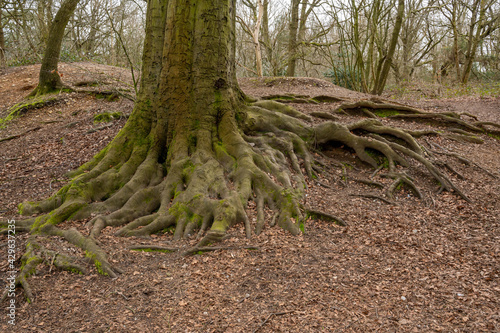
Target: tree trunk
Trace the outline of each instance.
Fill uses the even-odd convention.
[[[254,44],[256,60],[256,69],[258,77],[262,77],[263,75],[262,53],[259,39],[260,35],[260,30],[264,13],[264,8],[262,0],[257,0],[257,18],[255,26],[252,35]]]
[[[58,70],[58,63],[63,39],[66,26],[74,11],[79,1],[80,0],[65,0],[58,11],[50,27],[50,31],[41,66],[39,77],[39,84],[31,94],[31,96],[49,93],[55,91],[62,89],[64,85],[61,80]]]
[[[288,65],[286,75],[290,77],[295,76],[296,63],[297,55],[297,38],[299,23],[299,10],[300,0],[292,0],[291,5],[291,14],[289,30],[288,51]]]
[[[262,29],[261,36],[262,34],[262,39],[266,53],[267,61],[270,67],[270,71],[272,76],[277,76],[277,72],[276,68],[277,68],[273,54],[273,48],[271,44],[271,40],[269,32],[269,0],[263,0],[263,8],[262,25]]]
[[[2,16],[3,12],[2,11],[3,5],[3,1],[0,1],[0,71],[6,68],[5,48],[5,44],[4,31],[2,23]]]
[[[477,0],[474,5],[469,34],[468,39],[465,68],[464,69],[461,80],[462,84],[467,85],[471,70],[472,70],[472,66],[476,56],[476,52],[481,39],[481,33],[483,28],[483,24],[485,17],[486,8],[485,4],[485,0]],[[477,11],[479,11],[479,18],[476,22],[477,15]],[[477,24],[475,35],[474,33],[474,28]]]
[[[169,8],[167,16],[163,66],[159,84],[159,98],[156,104],[156,110],[162,110],[158,117],[159,122],[166,121],[166,143],[169,153],[168,159],[182,159],[193,153],[198,149],[210,151],[213,140],[220,136],[221,117],[234,118],[234,107],[239,89],[236,81],[234,56],[235,38],[233,26],[235,21],[235,9],[233,1],[222,0],[212,1],[192,1],[168,1]],[[227,121],[225,131],[235,125]]]
[[[398,41],[399,35],[401,28],[403,20],[404,14],[404,0],[399,0],[398,3],[397,15],[392,35],[386,57],[385,57],[383,66],[381,71],[377,78],[374,89],[372,93],[379,95],[383,92],[388,76],[392,61]]]
[[[37,4],[38,5],[37,12],[38,24],[40,39],[43,45],[46,45],[49,35],[50,27],[52,20],[52,16],[51,12],[52,8],[52,1],[39,0]]]
[[[458,26],[459,22],[458,13],[458,5],[456,1],[454,1],[453,4],[452,20],[451,25],[452,23],[453,37],[453,43],[454,61],[456,76],[457,81],[459,81],[461,76],[460,71],[460,65],[459,42],[458,43],[459,36],[459,30]]]

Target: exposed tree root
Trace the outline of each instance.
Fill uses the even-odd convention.
[[[194,247],[187,250],[182,253],[182,255],[186,256],[188,255],[201,254],[205,252],[224,250],[240,249],[255,250],[260,250],[260,247],[256,246],[241,246],[243,247],[233,246],[226,247],[220,246],[207,246],[203,247]]]
[[[105,98],[109,101],[114,101],[121,97],[125,98],[135,103],[136,99],[133,95],[119,89],[104,90],[100,89],[91,89],[87,88],[87,89],[80,88],[75,90],[76,92],[81,93],[87,94],[98,97],[99,98]]]
[[[30,129],[29,129],[19,134],[10,136],[4,138],[0,138],[0,142],[8,141],[13,139],[18,138],[30,132],[35,131],[41,128],[39,127],[35,127]]]
[[[116,89],[109,90],[97,89],[77,89],[76,92],[91,95],[96,97],[97,98],[105,99],[109,101],[114,101],[118,100],[120,96],[128,99],[135,102],[135,98],[129,94],[126,94]]]
[[[257,250],[261,249],[257,246],[230,246],[226,247],[222,246],[194,246],[182,252],[182,256],[192,255],[197,254],[201,254],[205,252],[223,250],[240,249]],[[129,247],[130,250],[149,252],[160,252],[167,253],[178,252],[182,249],[178,248],[165,247],[153,245],[138,245],[136,246]]]
[[[319,165],[328,165],[315,159],[309,151],[333,141],[352,148],[360,160],[375,168],[380,176],[394,179],[386,190],[387,197],[393,200],[393,193],[402,186],[408,187],[419,199],[424,196],[404,169],[419,163],[440,185],[439,190],[453,191],[466,200],[467,196],[440,170],[440,164],[416,140],[417,133],[384,125],[376,119],[366,119],[349,124],[328,121],[315,125],[309,125],[310,117],[285,105],[271,101],[259,101],[246,105],[232,105],[223,112],[218,109],[216,128],[200,128],[198,137],[182,144],[172,137],[167,152],[159,128],[165,124],[153,122],[136,112],[113,141],[90,161],[72,173],[72,180],[51,197],[40,202],[32,202],[20,204],[20,212],[25,215],[40,214],[19,223],[19,228],[29,229],[33,239],[27,249],[23,270],[17,282],[24,287],[29,299],[33,298],[26,280],[33,268],[51,258],[55,266],[83,271],[69,258],[56,255],[36,244],[37,237],[57,236],[82,249],[102,274],[114,277],[121,271],[109,263],[97,240],[102,230],[108,227],[118,228],[117,236],[147,236],[170,229],[174,231],[174,240],[195,237],[199,243],[185,253],[221,249],[212,245],[223,240],[229,227],[237,223],[243,223],[247,237],[260,233],[268,221],[270,226],[278,225],[294,234],[301,232],[308,217],[325,219],[346,226],[341,218],[309,208],[304,208],[301,204],[307,184],[306,179],[314,177]],[[86,237],[75,229],[64,230],[57,227],[63,221],[89,218],[90,233]],[[251,224],[245,210],[249,201],[256,203],[256,222]],[[376,110],[373,100],[356,105]],[[170,251],[176,249],[147,246],[149,250]],[[369,196],[391,204],[395,203],[378,195]],[[380,183],[369,181],[364,183],[381,187]],[[409,107],[397,106],[401,110],[412,112]],[[473,125],[464,129],[473,130],[480,127]],[[335,164],[342,167],[347,178],[345,167],[339,163]],[[231,108],[237,109],[236,118]],[[265,214],[272,211],[272,217]]]
[[[88,134],[98,132],[98,131],[106,129],[113,126],[113,125],[114,124],[110,123],[108,124],[107,124],[100,126],[96,128],[89,129],[86,133]]]
[[[431,113],[412,107],[392,102],[385,101],[378,98],[373,98],[370,100],[362,100],[354,102],[344,102],[332,113],[343,113],[357,115],[363,115],[367,117],[376,119],[380,117],[384,118],[416,120],[435,121],[440,123],[450,128],[451,131],[459,134],[442,133],[437,131],[429,131],[415,132],[414,136],[428,135],[432,134],[437,135],[441,135],[454,140],[465,142],[478,143],[484,142],[470,133],[488,133],[495,134],[498,132],[488,127],[500,128],[500,125],[492,122],[478,122],[476,117],[468,113],[442,112]],[[460,118],[467,116],[477,121],[470,123]]]
[[[478,164],[470,160],[459,154],[448,150],[435,143],[431,143],[427,140],[425,140],[427,144],[431,147],[433,146],[441,150],[439,151],[431,149],[431,152],[436,154],[449,156],[454,157],[458,160],[464,164],[468,166],[473,165],[493,178],[497,179],[498,177],[489,171]],[[465,177],[452,168],[449,164],[443,161],[436,161],[436,163],[441,163],[451,171],[458,175],[460,178],[465,179]]]
[[[344,99],[332,96],[322,95],[312,97],[308,95],[301,95],[287,94],[285,95],[270,95],[262,97],[265,100],[272,100],[278,102],[288,104],[286,103],[309,104],[330,103],[334,103],[338,102],[345,101]]]
[[[22,265],[19,273],[16,278],[15,284],[22,286],[28,302],[31,302],[34,298],[32,290],[27,280],[31,275],[35,273],[38,265],[44,263],[55,266],[60,269],[83,274],[87,272],[78,259],[59,253],[59,252],[47,249],[43,244],[37,240],[41,239],[47,241],[46,237],[37,237],[33,235],[29,237],[25,252],[21,259]],[[5,290],[0,301],[1,303],[7,296],[7,290]]]
[[[411,178],[408,175],[404,174],[395,174],[389,173],[385,175],[382,176],[393,178],[394,180],[388,188],[386,192],[386,194],[389,198],[394,199],[394,194],[400,187],[401,186],[406,186],[413,191],[418,198],[420,199],[424,198],[422,194]]]
[[[49,96],[54,94],[58,94],[62,92],[72,92],[75,90],[70,86],[65,84],[60,80],[59,75],[60,74],[57,74],[59,81],[57,84],[53,85],[54,84],[42,85],[38,84],[36,88],[28,95],[28,98],[42,98],[45,96]],[[53,72],[57,73],[57,71]]]
[[[308,208],[309,209],[306,209],[307,216],[308,216],[314,219],[319,219],[330,222],[333,222],[338,225],[343,226],[347,226],[347,223],[340,218],[336,216],[320,211]]]
[[[0,128],[4,126],[4,124],[11,121],[17,117],[22,115],[31,110],[38,109],[56,104],[61,101],[61,95],[59,94],[61,91],[68,92],[75,92],[79,93],[90,94],[99,98],[105,98],[109,101],[115,101],[121,97],[127,98],[132,101],[135,101],[135,97],[129,94],[116,90],[105,90],[79,89],[75,90],[68,86],[64,86],[64,87],[54,92],[49,92],[42,94],[31,94],[23,101],[11,107],[7,111],[7,116],[0,118]],[[14,139],[38,128],[35,128],[14,136],[4,138],[0,138],[0,142]]]
[[[386,187],[384,185],[378,182],[373,181],[369,180],[361,179],[351,179],[354,181],[363,184],[376,187],[382,188]]]
[[[137,246],[133,246],[129,247],[129,249],[134,251],[153,252],[159,252],[168,253],[177,252],[181,250],[178,248],[167,247],[152,245],[135,245]]]
[[[0,127],[5,123],[10,121],[19,116],[33,109],[37,109],[57,103],[59,101],[59,97],[56,95],[44,95],[42,96],[30,98],[13,106],[8,109],[6,118],[0,119]]]
[[[337,121],[338,119],[339,118],[335,116],[328,112],[311,112],[311,116],[312,116],[323,119]]]

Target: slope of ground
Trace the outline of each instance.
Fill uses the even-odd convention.
[[[329,165],[317,180],[311,181],[305,204],[341,217],[349,226],[343,227],[319,220],[307,221],[304,234],[294,237],[280,229],[267,227],[261,235],[246,240],[242,225],[229,230],[230,237],[218,245],[226,249],[189,257],[176,254],[129,251],[128,246],[143,244],[181,247],[195,242],[187,240],[172,242],[170,233],[154,235],[151,239],[115,237],[112,229],[104,230],[100,240],[111,261],[126,272],[115,279],[101,276],[89,265],[90,274],[85,276],[62,272],[50,266],[41,266],[30,280],[36,299],[28,305],[19,289],[16,294],[16,326],[8,324],[7,301],[0,308],[0,331],[11,332],[373,332],[500,332],[500,233],[499,229],[500,203],[500,141],[484,135],[483,145],[459,143],[439,137],[427,138],[428,142],[465,156],[492,174],[488,174],[475,165],[465,166],[450,156],[448,161],[464,179],[452,174],[453,180],[471,197],[471,204],[450,193],[436,194],[437,186],[417,168],[413,175],[426,197],[421,201],[402,188],[393,204],[358,195],[379,194],[376,189],[355,180],[369,179],[373,171],[353,157],[350,152],[333,145],[325,154],[344,164],[346,173],[337,165]],[[95,94],[62,94],[56,104],[27,112],[0,130],[0,139],[26,132],[22,136],[0,143],[0,219],[17,219],[16,206],[19,202],[45,198],[65,183],[64,173],[80,165],[105,146],[123,125],[134,104],[123,97],[113,101],[96,98]],[[242,89],[248,94],[259,97],[291,94],[305,96],[329,95],[349,99],[364,97],[317,79],[266,79],[240,79]],[[130,74],[125,70],[87,63],[61,65],[64,82],[97,81],[95,89],[129,91]],[[6,108],[21,100],[36,84],[38,66],[14,68],[0,77],[0,114],[5,117]],[[471,113],[486,121],[500,121],[500,98],[421,101],[418,105],[427,110],[449,110]],[[0,237],[0,276],[4,282],[8,275],[6,235]],[[328,111],[336,107],[335,103],[291,104],[303,112]],[[119,112],[124,116],[107,123],[94,123],[94,116],[103,112]],[[406,128],[430,128],[432,124],[383,120],[389,124],[397,124]],[[21,256],[27,236],[16,234],[16,259]],[[61,250],[78,254],[80,250],[60,241]],[[85,220],[66,224],[85,232]],[[353,121],[353,116],[339,115],[341,122]],[[251,205],[247,210],[251,219],[256,215]]]

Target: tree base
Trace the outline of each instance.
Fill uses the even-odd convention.
[[[225,236],[228,229],[236,223],[244,223],[247,237],[261,232],[267,222],[272,226],[276,224],[295,235],[301,232],[308,217],[326,219],[341,225],[347,225],[342,219],[304,206],[302,202],[308,179],[314,179],[330,160],[324,155],[310,153],[334,141],[352,149],[360,160],[373,167],[376,173],[393,181],[387,186],[367,180],[384,191],[385,196],[370,194],[393,204],[393,193],[405,185],[420,199],[423,195],[406,170],[420,164],[438,184],[437,191],[451,191],[467,201],[468,196],[454,184],[444,171],[451,167],[440,161],[434,147],[426,147],[416,139],[430,135],[445,135],[436,131],[416,132],[384,125],[377,119],[379,110],[401,110],[401,106],[384,104],[382,109],[372,101],[361,101],[356,106],[344,104],[337,112],[360,112],[370,117],[350,124],[327,121],[314,126],[309,116],[285,105],[272,101],[258,101],[247,105],[235,105],[237,123],[230,112],[218,119],[218,134],[185,156],[172,154],[168,163],[161,163],[161,148],[131,125],[125,127],[110,145],[72,174],[73,179],[49,199],[39,202],[27,202],[19,206],[22,215],[40,215],[17,223],[18,230],[27,230],[31,234],[17,283],[23,287],[29,300],[33,299],[27,279],[38,264],[50,262],[62,269],[85,273],[78,260],[49,250],[42,245],[48,236],[57,236],[85,251],[87,260],[93,262],[99,273],[113,277],[121,271],[110,264],[98,241],[101,231],[108,227],[118,228],[117,236],[147,236],[170,229],[174,230],[174,240],[192,237],[198,239],[198,244],[184,253],[189,254],[210,249]],[[496,124],[472,124],[446,114],[446,123],[462,126],[460,136],[486,132],[485,125],[497,128]],[[90,234],[86,236],[74,229],[65,230],[57,226],[65,221],[89,219]],[[251,223],[245,212],[248,201],[255,202],[257,214],[255,223]],[[405,107],[406,114],[442,120],[442,115],[428,114]],[[267,208],[275,213],[270,221],[266,221],[264,212]],[[142,141],[133,139],[142,136]]]

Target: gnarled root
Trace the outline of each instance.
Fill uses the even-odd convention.
[[[274,223],[296,235],[303,229],[307,217],[323,218],[345,226],[341,219],[323,212],[302,208],[301,203],[307,183],[305,178],[313,178],[323,163],[317,163],[309,151],[332,141],[339,142],[353,149],[359,158],[394,181],[387,189],[387,196],[392,199],[392,194],[400,184],[410,187],[419,198],[423,196],[409,175],[400,170],[417,162],[426,168],[430,175],[441,184],[441,190],[453,190],[464,199],[468,198],[446,176],[409,131],[387,126],[375,119],[366,119],[348,125],[329,121],[314,126],[307,123],[311,118],[283,104],[271,101],[262,101],[239,108],[237,125],[233,112],[223,112],[218,119],[215,130],[200,130],[200,136],[192,147],[179,153],[170,150],[166,153],[151,121],[140,119],[128,123],[111,144],[73,174],[74,179],[50,198],[41,202],[21,204],[20,210],[24,215],[43,214],[19,223],[26,229],[30,229],[34,237],[57,236],[82,249],[101,274],[114,276],[121,271],[109,263],[97,240],[102,230],[108,227],[119,228],[116,233],[121,236],[147,236],[165,230],[174,229],[174,239],[196,237],[198,244],[186,252],[194,253],[222,240],[228,229],[236,223],[244,223],[247,237],[261,232],[267,220],[272,227]],[[39,247],[34,252],[33,241],[26,251],[26,272],[20,275],[19,283],[29,290],[26,280],[29,271],[55,254]],[[64,220],[89,219],[90,234],[86,237],[75,229],[64,230],[56,226]],[[249,200],[256,203],[256,221],[253,226],[245,211]],[[73,262],[69,258],[57,255],[53,259],[54,264],[75,269],[81,266],[58,264],[62,262]],[[273,218],[265,217],[268,211],[274,211]]]
[[[472,134],[477,133],[485,133],[493,135],[498,135],[498,129],[500,129],[500,125],[492,122],[485,122],[477,121],[476,117],[468,113],[444,112],[426,112],[420,109],[397,103],[385,101],[378,98],[373,98],[369,100],[362,100],[354,102],[344,102],[332,113],[342,113],[365,116],[374,119],[387,117],[393,119],[404,119],[418,121],[418,120],[429,121],[435,121],[447,127],[451,133],[445,133],[433,130],[425,131],[416,131],[412,133],[416,137],[424,135],[439,135],[456,141],[476,143],[483,143],[483,141]],[[463,119],[463,115],[475,119],[475,122],[469,122]]]
[[[22,265],[19,273],[17,276],[14,284],[22,286],[28,302],[31,302],[34,298],[32,290],[27,280],[29,276],[35,273],[38,265],[45,263],[60,269],[78,273],[85,274],[86,270],[78,259],[72,257],[46,248],[40,241],[48,242],[49,240],[44,237],[39,237],[32,235],[28,240],[25,252],[21,259]],[[0,301],[1,303],[7,296],[8,290],[5,290]]]
[[[51,94],[53,95],[44,95],[27,99],[9,108],[7,112],[7,116],[2,119],[0,117],[0,127],[4,122],[8,122],[21,115],[31,110],[40,108],[58,103],[60,99],[59,96]]]

